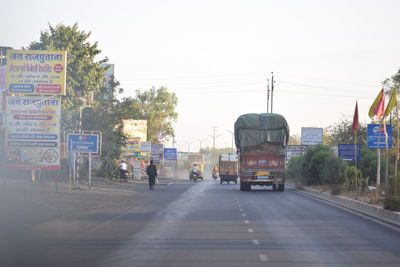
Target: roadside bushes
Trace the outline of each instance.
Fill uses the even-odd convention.
[[[319,146],[310,147],[306,153],[302,156],[295,157],[288,162],[287,173],[288,178],[293,179],[306,185],[335,184],[343,184],[345,180],[345,173],[346,163],[339,159],[329,147],[318,145]]]
[[[385,198],[384,203],[384,208],[389,210],[396,211],[400,211],[400,196],[393,196]]]

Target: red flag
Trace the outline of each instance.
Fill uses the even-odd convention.
[[[385,97],[383,92],[383,88],[382,91],[382,93],[381,98],[378,103],[374,109],[374,114],[376,115],[376,119],[380,120],[379,119],[384,115],[385,106],[384,108],[385,104]]]
[[[358,103],[356,102],[355,110],[353,120],[352,130],[354,134],[355,133],[359,126],[358,111]]]

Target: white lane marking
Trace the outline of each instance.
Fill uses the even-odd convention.
[[[243,209],[241,207],[240,210],[241,211],[243,212]]]
[[[249,228],[248,231],[250,233],[254,233],[254,230],[251,228]]]
[[[260,241],[258,240],[252,240],[253,244],[256,245],[260,245]]]
[[[241,215],[244,217],[248,216],[244,213]]]
[[[245,225],[246,224],[249,224],[251,222],[248,220],[244,220]]]
[[[269,260],[267,256],[263,254],[260,254],[259,256],[261,261],[266,262],[270,261]]]

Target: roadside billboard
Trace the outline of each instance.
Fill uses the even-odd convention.
[[[125,148],[126,154],[131,155],[135,154],[133,153],[136,152],[140,152],[140,148],[141,144],[140,142],[140,138],[130,138],[125,141]]]
[[[140,147],[140,152],[145,153],[151,153],[151,142],[141,142]]]
[[[33,50],[7,50],[7,77],[6,84],[7,90],[10,94],[49,95],[65,95],[66,91],[66,72],[67,56],[66,51],[55,51]]]
[[[385,132],[384,125],[382,124],[368,124],[367,131],[367,138],[368,148],[374,149],[381,148],[386,148]],[[386,130],[388,137],[388,148],[392,148],[392,128],[391,124],[386,124]]]
[[[316,145],[323,144],[323,128],[306,127],[302,127],[301,130],[301,145]]]
[[[123,131],[125,135],[129,138],[140,138],[141,143],[142,142],[146,142],[147,140],[147,120],[145,120],[125,119],[127,120],[123,120]]]
[[[163,144],[151,144],[151,158],[153,159],[154,163],[160,163],[163,156]]]
[[[60,163],[60,129],[61,107],[61,101],[60,97],[54,97],[48,98],[37,96],[8,96],[6,103],[6,141],[5,145],[6,155],[6,166],[11,168],[24,169],[45,169],[52,170],[59,169]]]
[[[288,147],[287,145],[286,156],[286,164],[288,164],[288,163],[292,157],[298,155],[302,155],[306,152],[308,147],[303,145],[289,145]]]

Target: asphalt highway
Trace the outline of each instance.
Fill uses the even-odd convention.
[[[156,190],[150,192],[146,184],[129,184],[111,188],[104,187],[90,192],[60,192],[51,194],[41,187],[33,192],[31,186],[12,184],[0,190],[0,232],[1,266],[183,266],[373,266],[400,266],[400,231],[322,202],[308,198],[290,189],[284,192],[275,192],[259,188],[250,192],[240,192],[238,185],[208,181],[191,183],[187,180],[176,179],[162,185],[156,186]],[[6,205],[7,201],[14,201],[13,205]]]

